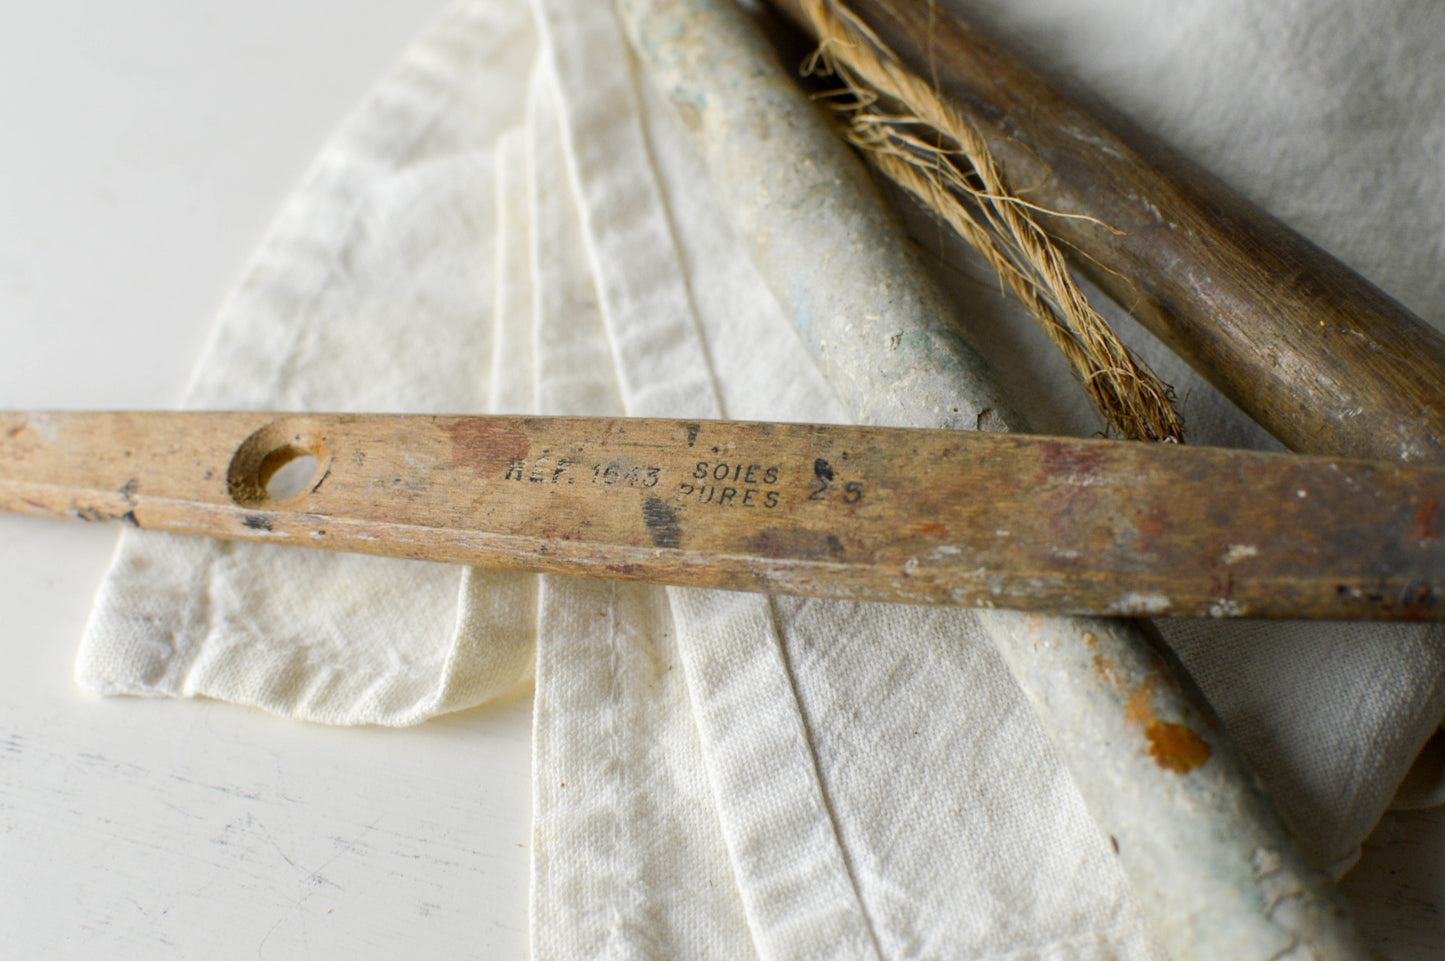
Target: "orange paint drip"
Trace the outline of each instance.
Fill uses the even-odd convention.
[[[1210,745],[1196,732],[1184,725],[1165,721],[1155,721],[1146,727],[1145,733],[1149,743],[1149,754],[1161,768],[1183,774],[1195,770],[1208,760],[1212,752]]]
[[[1128,721],[1143,728],[1148,744],[1148,752],[1159,767],[1181,774],[1189,773],[1203,765],[1212,754],[1212,748],[1199,734],[1185,725],[1160,719],[1153,708],[1154,694],[1161,680],[1156,676],[1148,679],[1131,693],[1125,705],[1125,714]]]
[[[1118,687],[1120,682],[1119,672],[1115,663],[1103,654],[1097,653],[1091,658],[1092,672],[1100,680]]]
[[[1131,692],[1125,706],[1126,719],[1131,723],[1144,727],[1159,722],[1153,706],[1154,695],[1159,683],[1158,676],[1151,676]]]

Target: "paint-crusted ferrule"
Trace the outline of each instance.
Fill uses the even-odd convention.
[[[617,0],[640,59],[689,131],[764,276],[819,366],[860,423],[956,429],[1026,430],[1004,401],[986,364],[962,339],[936,283],[910,253],[899,222],[887,213],[867,174],[780,66],[771,48],[732,0]],[[1034,617],[1000,611],[983,611],[979,621],[1003,651],[1017,680],[1031,699],[1104,833],[1119,843],[1121,862],[1165,947],[1178,959],[1333,961],[1374,957],[1358,938],[1331,882],[1311,871],[1256,781],[1209,721],[1207,703],[1181,672],[1169,668],[1136,622]]]
[[[1134,885],[1160,939],[1177,961],[1220,958],[1331,961],[1378,957],[1359,936],[1329,877],[1310,867],[1255,778],[1228,741],[1204,699],[1149,628],[1131,621],[1068,619],[1082,630],[1059,631],[1059,619],[994,611],[1009,630],[996,632],[1001,652],[1037,711],[1093,816]],[[1141,634],[1160,646],[1140,645]]]
[[[836,391],[862,422],[883,426],[999,430],[1018,426],[982,357],[969,345],[943,289],[912,253],[901,217],[885,202],[863,165],[780,65],[775,50],[734,3],[709,0],[618,0],[634,45],[650,76],[680,118],[707,164],[713,186],[733,216],[763,278]]]

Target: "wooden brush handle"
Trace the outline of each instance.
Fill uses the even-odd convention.
[[[1083,254],[1077,264],[1095,283],[1280,441],[1295,451],[1425,463],[1445,463],[1445,337],[1334,258],[1233,192],[1220,181],[1089,96],[1040,70],[973,23],[923,0],[848,0],[847,6],[916,74],[936,78],[940,94],[985,137],[1011,185],[1028,188],[1028,201],[1067,217],[1044,217],[1045,227],[1059,240]],[[806,28],[800,0],[774,0],[774,4]]]
[[[108,412],[0,414],[0,509],[242,540],[608,578],[864,600],[968,605],[1089,614],[1445,619],[1445,540],[1439,536],[1445,471],[1258,452],[968,432],[810,425],[567,418]],[[273,475],[290,460],[307,467],[290,491],[277,490]]]

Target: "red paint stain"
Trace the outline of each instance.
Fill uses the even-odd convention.
[[[1405,604],[1404,618],[1411,620],[1420,620],[1427,616],[1434,608],[1436,601],[1433,592],[1429,586],[1424,584],[1413,584],[1406,588],[1402,599]]]
[[[1168,511],[1156,506],[1147,508],[1135,509],[1133,519],[1133,525],[1138,532],[1147,538],[1155,538],[1168,535],[1172,532],[1174,526]]]
[[[452,460],[454,465],[469,468],[482,475],[502,477],[511,464],[525,460],[530,452],[530,441],[527,434],[510,426],[507,421],[484,418],[462,418],[438,426],[449,436],[452,446]]]
[[[751,540],[750,547],[754,552],[772,559],[783,559],[842,562],[845,552],[841,541],[834,535],[824,532],[815,531],[780,529],[763,530]]]
[[[1104,465],[1104,452],[1095,446],[1070,442],[1056,441],[1043,443],[1041,447],[1042,466],[1046,479],[1056,479],[1066,484],[1077,486],[1091,486],[1098,482]]]
[[[1231,596],[1234,585],[1233,574],[1227,571],[1223,580],[1216,575],[1211,574],[1211,591],[1218,597],[1223,600],[1229,600]]]
[[[1438,499],[1432,495],[1424,495],[1414,515],[1411,531],[1414,538],[1419,541],[1433,540],[1440,536],[1438,516],[1439,504]]]
[[[938,537],[948,533],[948,527],[942,523],[936,522],[931,522],[919,525],[916,529],[918,534],[927,537]]]

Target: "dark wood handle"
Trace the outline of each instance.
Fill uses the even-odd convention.
[[[1011,184],[1029,186],[1028,200],[1057,213],[1093,218],[1111,229],[1073,217],[1047,217],[1044,225],[1056,238],[1084,253],[1078,265],[1095,283],[1279,440],[1295,451],[1425,463],[1445,463],[1445,337],[1324,251],[1239,196],[1211,175],[1068,82],[1051,76],[977,25],[923,0],[849,0],[848,5],[912,71],[936,78],[942,95],[984,135]],[[805,25],[799,0],[773,0],[790,18]]]

